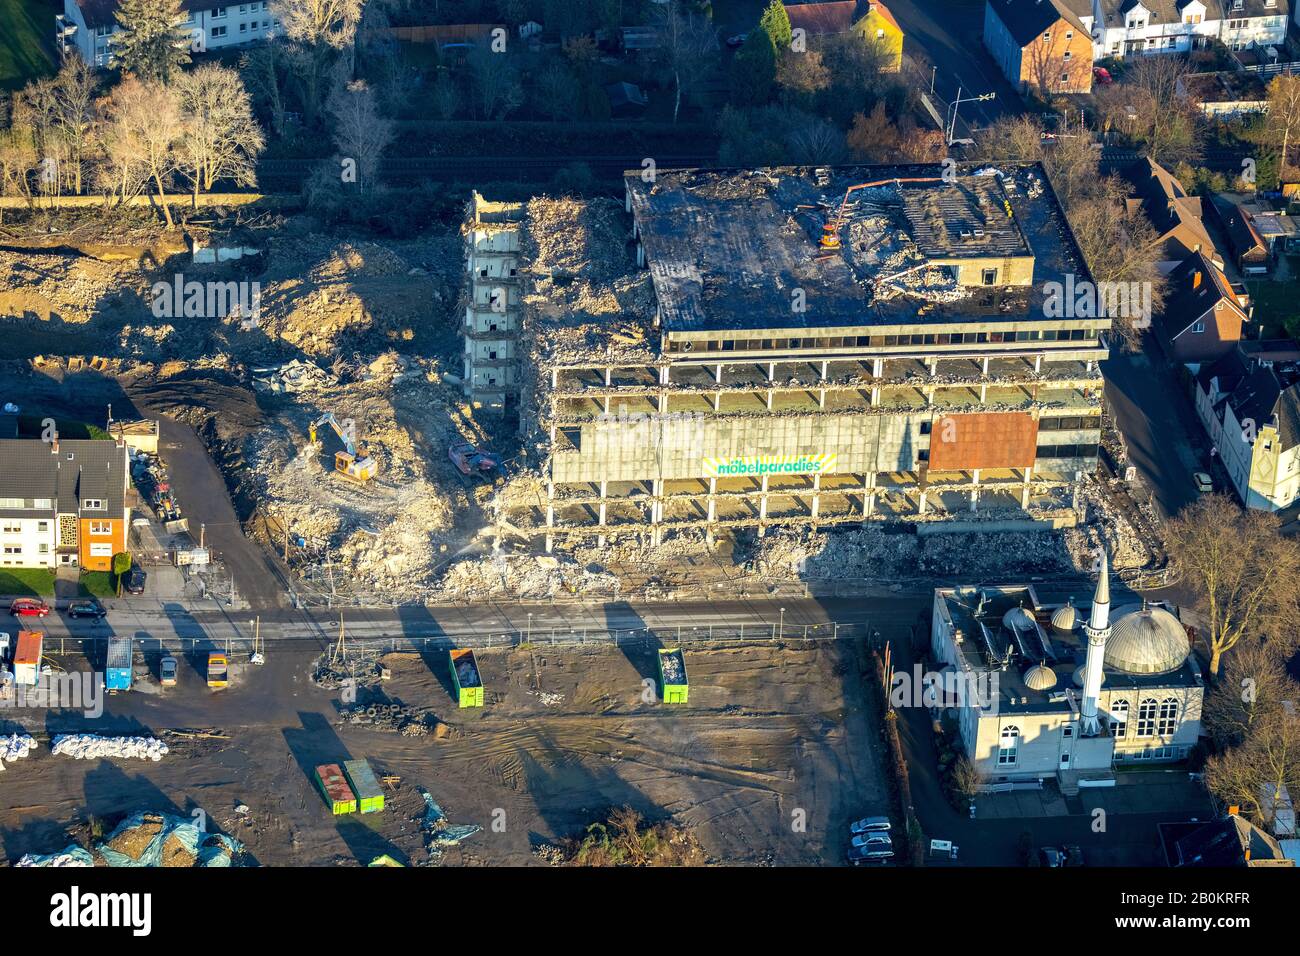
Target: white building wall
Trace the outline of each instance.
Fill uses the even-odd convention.
[[[51,568],[55,567],[56,522],[53,516],[25,518],[0,518],[0,566],[15,567],[46,567]]]
[[[271,38],[278,32],[278,25],[270,13],[269,0],[254,0],[246,3],[234,3],[222,8],[191,13],[181,25],[193,38],[192,49],[199,51],[236,47]],[[88,28],[75,0],[64,0],[64,16],[67,22],[77,28],[68,41],[87,62],[101,68],[108,68],[111,56],[111,36],[121,30],[116,23]]]

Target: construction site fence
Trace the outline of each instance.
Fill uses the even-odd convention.
[[[880,635],[864,622],[827,622],[816,624],[755,623],[751,624],[612,629],[557,628],[544,627],[477,634],[347,637],[344,643],[347,653],[432,652],[463,648],[485,649],[533,646],[683,646],[725,643],[831,642],[869,638],[872,645],[879,643]],[[253,638],[168,638],[134,637],[133,649],[146,655],[165,654],[176,656],[222,650],[234,656],[236,661],[255,652]],[[93,662],[103,662],[109,637],[46,637],[44,655],[52,659],[81,654]],[[277,649],[315,647],[323,651],[338,647],[337,638],[323,633],[310,636],[286,636],[260,642],[261,653],[271,656]]]

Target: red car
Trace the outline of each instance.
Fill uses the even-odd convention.
[[[12,602],[9,609],[11,614],[18,616],[27,616],[46,617],[50,612],[50,608],[46,603],[38,599],[28,598],[19,598]]]
[[[1106,68],[1098,66],[1093,68],[1093,74],[1096,81],[1104,86],[1113,83],[1113,78]]]

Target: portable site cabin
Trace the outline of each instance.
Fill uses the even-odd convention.
[[[449,660],[452,681],[456,691],[458,704],[460,708],[484,706],[484,690],[476,660],[472,649],[458,649],[449,651]]]
[[[343,770],[356,798],[359,812],[363,814],[382,811],[384,807],[384,794],[367,760],[347,760],[343,765]]]
[[[343,772],[336,763],[317,766],[314,774],[316,782],[334,815],[343,815],[356,812],[357,801],[344,776]]]
[[[677,703],[684,704],[688,702],[688,680],[683,655],[680,648],[659,649],[658,656],[658,666],[661,689],[661,698],[664,703]]]
[[[28,686],[37,686],[43,650],[43,633],[35,631],[19,631],[13,661],[14,679],[16,684]]]
[[[132,639],[126,636],[110,637],[107,649],[105,675],[105,686],[108,691],[129,690],[132,682],[132,662],[133,654]]]

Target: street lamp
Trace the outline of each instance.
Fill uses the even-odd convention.
[[[529,612],[527,615],[527,639],[531,644],[531,633],[533,613]]]
[[[785,608],[781,606],[780,611],[780,618],[779,633],[783,638],[784,630],[784,620]]]
[[[948,134],[946,140],[949,147],[953,145],[959,106],[963,102],[989,101],[996,97],[996,93],[992,92],[972,97],[961,97],[962,89],[959,85],[957,96],[950,105],[951,115]]]

